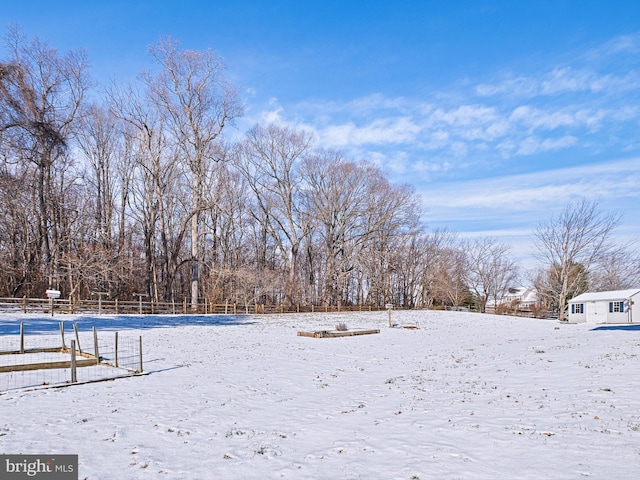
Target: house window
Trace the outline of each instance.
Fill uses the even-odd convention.
[[[622,301],[616,301],[612,302],[609,302],[609,312],[612,313],[617,313],[624,312],[624,302]]]
[[[572,304],[571,309],[571,313],[574,314],[583,314],[584,312],[584,304]]]

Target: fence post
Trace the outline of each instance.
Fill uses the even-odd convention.
[[[71,383],[76,383],[77,381],[76,360],[75,340],[71,340]]]
[[[73,324],[76,338],[78,349],[78,350],[82,355],[82,351],[79,339],[77,324],[75,323]]]
[[[117,316],[119,308],[118,302],[118,300],[116,297],[115,302],[115,312]]]
[[[61,334],[62,340],[62,350],[65,350],[66,348],[65,340],[64,335],[64,321],[60,321],[62,322],[59,322],[59,326]]]
[[[116,330],[115,335],[115,367],[118,368],[118,333]]]
[[[142,341],[142,336],[140,336],[139,339],[139,373],[142,373],[143,371],[143,360]]]
[[[23,313],[27,314],[27,298],[25,294],[23,297]]]
[[[94,345],[94,351],[96,360],[96,364],[100,364],[100,360],[98,343],[98,339],[97,330],[95,326],[93,327]]]
[[[23,354],[24,354],[24,322],[21,322],[20,325],[20,353]]]

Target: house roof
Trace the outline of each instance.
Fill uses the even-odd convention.
[[[518,299],[522,303],[533,303],[537,301],[537,294],[536,290],[530,287],[511,287],[502,297],[498,299],[497,304],[503,304]],[[487,306],[495,306],[496,302],[493,298],[487,302]]]
[[[527,288],[522,292],[522,296],[521,301],[524,302],[536,302],[538,298],[537,291],[531,288]]]
[[[588,292],[577,296],[568,301],[571,303],[590,301],[594,301],[623,300],[631,297],[639,293],[640,293],[640,287],[635,289],[631,289],[599,292]]]

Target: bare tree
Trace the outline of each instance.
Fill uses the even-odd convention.
[[[75,126],[89,81],[86,73],[88,65],[84,51],[73,51],[61,56],[57,51],[38,39],[27,42],[17,27],[10,27],[6,44],[11,56],[9,60],[0,64],[0,134],[20,161],[27,162],[34,167],[33,173],[38,217],[37,246],[47,267],[49,285],[58,282],[64,232],[60,230],[60,219],[64,216],[62,200],[59,195],[69,181],[63,177],[71,165],[68,149],[75,130]]]
[[[589,285],[592,290],[597,291],[603,291],[635,288],[640,285],[640,254],[629,246],[616,247],[602,255],[589,277]]]
[[[514,261],[509,257],[510,247],[492,237],[482,237],[466,242],[463,247],[468,259],[468,267],[466,275],[467,282],[478,300],[481,313],[485,312],[487,303],[491,299],[497,303],[503,296],[516,279],[517,275],[517,269]]]
[[[356,163],[343,160],[338,152],[319,150],[314,155],[309,155],[304,163],[303,173],[306,184],[304,199],[309,216],[313,218],[314,232],[322,251],[315,255],[308,249],[307,253],[310,260],[313,258],[319,262],[316,272],[312,272],[314,278],[324,277],[323,285],[319,285],[321,299],[326,304],[335,305],[348,299],[341,297],[345,280],[358,264],[358,252],[371,233],[366,222],[372,180],[379,172],[364,163]]]
[[[264,230],[272,238],[285,260],[287,276],[285,295],[288,302],[292,304],[296,301],[296,282],[298,259],[303,239],[310,233],[309,216],[302,208],[301,198],[303,185],[300,170],[301,162],[311,149],[311,137],[307,132],[293,130],[287,127],[272,124],[265,126],[255,126],[248,133],[237,158],[236,164],[244,176],[255,197],[261,218],[264,222]]]
[[[363,233],[365,238],[358,253],[360,263],[367,272],[370,284],[368,294],[369,301],[375,305],[382,305],[399,299],[394,297],[397,288],[393,285],[395,274],[400,267],[397,253],[402,251],[420,231],[420,202],[412,187],[408,185],[393,185],[378,169],[371,167],[369,171],[369,181],[366,208],[363,214],[365,227]]]
[[[558,308],[560,321],[566,319],[566,305],[570,296],[582,293],[587,284],[588,276],[594,266],[612,251],[613,245],[611,238],[612,231],[620,224],[620,216],[614,213],[606,213],[601,210],[597,201],[582,200],[576,203],[569,203],[559,215],[540,223],[535,233],[535,244],[538,258],[546,270],[545,286],[539,287],[539,292],[549,297],[552,304]]]
[[[176,229],[177,240],[171,241],[172,231],[168,224],[172,221],[173,210],[180,195],[176,190],[176,158],[169,144],[164,126],[166,120],[154,105],[147,101],[146,94],[138,92],[135,88],[129,86],[123,89],[113,89],[110,93],[111,110],[123,121],[123,133],[126,137],[125,141],[131,150],[133,162],[131,166],[132,176],[129,199],[133,215],[142,227],[146,275],[145,293],[157,302],[161,295],[165,300],[169,299],[175,268],[171,268],[170,262],[177,257],[186,226],[185,221],[181,229]],[[164,288],[160,288],[160,283],[164,283]]]
[[[36,240],[38,236],[38,214],[32,197],[33,192],[24,187],[31,182],[31,172],[24,168],[10,168],[9,163],[0,163],[0,202],[2,206],[0,210],[0,258],[4,259],[0,263],[0,291],[7,295],[15,296],[29,293],[37,281],[40,264],[39,248]]]
[[[187,163],[187,172],[190,177],[191,189],[191,210],[189,214],[191,225],[191,256],[192,268],[191,291],[191,303],[194,309],[198,302],[199,284],[199,266],[202,256],[201,213],[206,207],[204,203],[204,187],[207,177],[212,175],[212,164],[220,160],[220,151],[218,143],[224,127],[242,114],[242,108],[238,96],[238,89],[226,80],[224,76],[225,66],[221,58],[212,51],[179,50],[179,44],[171,38],[165,38],[150,47],[149,52],[163,69],[156,75],[145,74],[145,80],[150,89],[151,97],[159,108],[166,112],[169,127],[180,151]]]
[[[106,249],[110,249],[114,240],[113,235],[116,219],[117,186],[118,173],[115,171],[118,167],[119,144],[121,139],[116,117],[107,109],[94,104],[88,107],[83,117],[77,137],[79,147],[89,164],[88,172],[84,175],[86,184],[91,191],[91,198],[94,204],[92,209],[95,220],[95,230],[96,240],[103,245]]]
[[[206,202],[213,206],[203,212],[203,232],[207,233],[203,258],[204,258],[201,282],[204,291],[210,299],[223,302],[233,299],[241,292],[243,297],[252,301],[267,302],[267,297],[265,286],[269,284],[264,266],[258,262],[255,252],[255,238],[253,234],[256,224],[247,193],[250,190],[244,177],[228,163],[223,163],[218,166],[218,174],[211,178],[205,189]]]
[[[421,236],[418,245],[417,251],[413,260],[418,266],[417,275],[419,293],[417,299],[417,304],[428,308],[432,307],[437,300],[442,300],[442,295],[443,291],[440,287],[442,283],[447,283],[441,281],[440,274],[445,271],[444,265],[450,261],[450,255],[453,250],[458,248],[458,233],[442,229],[437,229],[429,233]]]
[[[439,256],[437,261],[434,266],[435,269],[432,290],[434,297],[440,300],[443,305],[451,305],[455,308],[461,306],[464,301],[470,299],[470,291],[466,281],[466,277],[468,269],[468,259],[463,249],[456,245],[451,245],[439,251]]]

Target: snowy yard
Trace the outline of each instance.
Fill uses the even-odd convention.
[[[79,454],[79,479],[423,479],[578,479],[636,479],[640,470],[640,331],[637,327],[562,325],[554,321],[447,312],[393,312],[393,322],[421,326],[416,330],[388,328],[387,312],[374,313],[220,317],[48,317],[14,314],[0,315],[0,336],[14,331],[21,320],[53,333],[59,320],[76,321],[84,329],[117,330],[131,336],[143,335],[146,376],[54,389],[0,392],[0,454]],[[351,328],[380,328],[380,334],[320,339],[296,336],[298,331],[333,329],[341,321]]]

